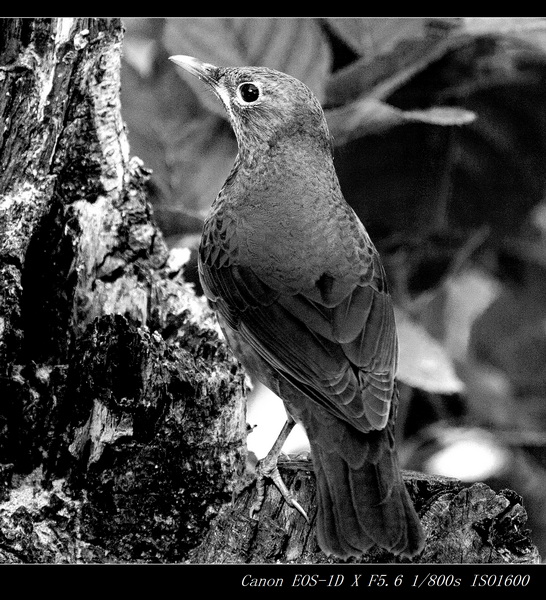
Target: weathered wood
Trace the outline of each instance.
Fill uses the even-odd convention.
[[[102,527],[114,530],[96,538],[86,535],[89,527],[89,512],[97,504],[85,497],[76,498],[64,490],[61,481],[54,481],[51,490],[44,490],[40,479],[28,477],[16,486],[9,502],[0,505],[0,561],[14,563],[40,562],[73,563],[78,562],[109,563],[124,562],[140,547],[139,561],[163,561],[162,546],[173,537],[155,512],[153,536],[139,522],[122,523],[122,519],[135,513],[124,509],[124,504],[146,502],[148,497],[144,491],[121,500],[113,493],[118,515],[112,519],[112,511],[104,508],[93,517],[106,520]],[[405,480],[418,509],[427,535],[427,542],[423,553],[414,559],[414,563],[456,564],[461,563],[532,564],[541,562],[538,552],[530,539],[525,511],[520,497],[508,490],[496,493],[483,484],[465,486],[458,480],[405,472]],[[316,514],[314,477],[308,461],[292,461],[283,465],[281,472],[310,516],[310,524],[286,504],[274,486],[268,486],[265,503],[257,519],[250,518],[249,511],[255,492],[251,486],[221,508],[198,546],[185,555],[185,561],[194,564],[309,564],[346,562],[326,557],[317,546],[313,530]],[[356,563],[397,563],[399,559],[383,551],[373,550],[367,555],[347,562]],[[127,536],[115,535],[123,526],[127,526]],[[142,486],[150,484],[144,469]],[[122,497],[125,491],[118,487],[117,492]]]
[[[404,478],[428,536],[423,553],[410,562],[417,563],[536,563],[541,561],[537,549],[530,540],[526,515],[521,498],[509,490],[496,493],[484,484],[464,485],[459,480],[405,471]],[[310,524],[296,511],[287,505],[274,486],[269,486],[264,504],[258,519],[252,519],[248,513],[255,497],[253,488],[249,488],[237,497],[233,505],[224,507],[214,520],[201,545],[190,552],[190,561],[198,563],[308,563],[341,562],[378,563],[407,562],[377,548],[357,560],[341,561],[324,555],[317,545],[314,533],[314,524],[316,517],[315,482],[310,461],[284,461],[281,471],[287,483],[309,516]]]

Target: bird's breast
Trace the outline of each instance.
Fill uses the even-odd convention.
[[[372,245],[365,231],[348,206],[337,206],[339,200],[331,196],[323,197],[320,191],[306,190],[287,198],[280,194],[272,196],[265,202],[255,202],[251,209],[239,215],[240,257],[242,264],[247,265],[272,287],[287,293],[308,293],[326,280],[334,281],[348,289],[371,276],[370,266]]]
[[[368,283],[373,277],[373,256],[375,250],[361,222],[343,198],[331,159],[319,160],[305,149],[291,148],[291,152],[284,152],[256,162],[250,169],[242,165],[235,175],[229,179],[220,194],[208,228],[216,229],[222,235],[208,236],[210,244],[223,244],[222,254],[229,253],[231,260],[242,266],[251,268],[268,286],[288,294],[311,291],[323,282],[335,282],[344,289],[350,289],[357,283]]]

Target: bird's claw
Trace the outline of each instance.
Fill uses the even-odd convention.
[[[270,478],[287,503],[299,512],[309,524],[309,519],[306,512],[286,486],[275,463],[272,467],[268,467],[259,463],[256,470],[256,480],[257,498],[250,508],[250,517],[256,519],[255,514],[261,510],[265,497],[265,478]]]
[[[290,502],[288,499],[287,502],[301,514],[309,525],[310,521],[306,512],[303,508],[299,503],[299,502],[292,497]]]

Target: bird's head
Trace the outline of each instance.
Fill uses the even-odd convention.
[[[252,148],[267,146],[272,147],[280,141],[295,137],[310,140],[330,151],[330,136],[322,108],[318,100],[308,87],[296,78],[275,70],[263,67],[220,67],[201,62],[193,57],[179,55],[170,57],[173,62],[209,85],[224,105],[237,138],[240,152]]]

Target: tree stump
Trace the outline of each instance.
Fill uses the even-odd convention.
[[[247,515],[253,493],[247,466],[245,405],[247,386],[245,374],[227,349],[207,305],[184,280],[181,264],[165,245],[147,199],[148,173],[139,159],[131,158],[120,111],[119,79],[122,26],[118,19],[10,19],[0,20],[0,358],[0,563],[192,562],[197,563],[256,562],[325,562],[315,543],[313,525],[316,511],[314,481],[309,461],[289,461],[282,470],[311,518],[311,527],[284,503],[271,485],[257,522]],[[418,562],[535,562],[540,559],[525,530],[526,514],[514,492],[496,493],[480,484],[465,488],[460,482],[410,473],[405,477],[428,534],[427,545]],[[394,557],[372,552],[361,562],[394,561]]]
[[[524,564],[541,562],[538,551],[529,538],[529,532],[526,528],[527,517],[520,497],[508,489],[497,494],[487,486],[479,483],[466,487],[460,480],[405,471],[404,478],[427,534],[426,547],[411,563],[520,563]],[[374,549],[359,559],[341,560],[326,557],[319,549],[314,534],[314,524],[316,517],[315,482],[310,460],[289,460],[282,463],[281,474],[310,517],[310,524],[306,523],[302,516],[288,505],[274,486],[270,486],[259,518],[253,519],[248,515],[254,498],[254,491],[250,489],[239,495],[232,506],[224,506],[213,522],[201,545],[190,552],[190,561],[198,563],[374,563],[409,563],[408,559],[400,559],[385,551]]]

